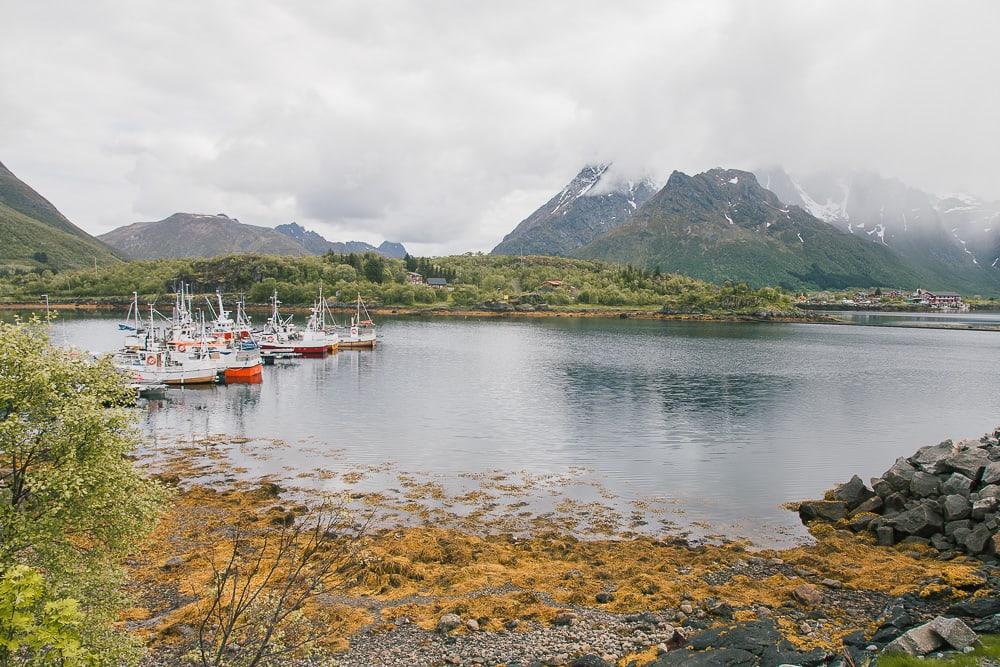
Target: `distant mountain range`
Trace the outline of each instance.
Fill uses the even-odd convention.
[[[74,225],[46,199],[18,178],[0,162],[0,269],[20,271],[44,268],[62,270],[121,262],[119,255],[111,248]]]
[[[492,254],[521,255],[566,255],[627,222],[640,206],[655,193],[655,186],[647,180],[636,182],[615,179],[608,163],[585,166],[564,189],[522,222],[493,249]]]
[[[757,173],[718,168],[692,177],[675,171],[661,190],[650,196],[648,181],[637,189],[601,186],[607,165],[587,166],[567,187],[522,222],[494,249],[493,254],[539,254],[566,255],[607,260],[686,274],[711,281],[745,281],[755,286],[778,285],[791,289],[881,286],[920,287],[1000,294],[1000,205],[966,195],[937,197],[871,173],[819,174],[799,179],[780,169],[761,170]]]
[[[211,215],[184,213],[176,213],[162,220],[154,222],[142,222],[120,227],[100,236],[102,240],[131,258],[146,259],[189,257],[206,257],[237,253],[253,253],[298,256],[318,255],[328,252],[375,252],[390,257],[402,257],[406,252],[402,245],[385,242],[378,247],[362,242],[332,243],[317,233],[306,229],[295,223],[287,224],[272,228],[246,224],[222,214]]]
[[[297,241],[312,254],[323,254],[331,252],[343,254],[354,253],[377,253],[389,258],[402,259],[407,253],[403,244],[384,241],[377,247],[367,243],[358,241],[338,242],[331,242],[316,232],[308,230],[294,222],[289,224],[278,225],[274,230]]]

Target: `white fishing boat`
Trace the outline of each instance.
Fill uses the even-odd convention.
[[[342,330],[340,334],[340,347],[353,349],[360,348],[374,348],[376,344],[376,338],[375,325],[368,311],[359,294],[358,294],[356,306],[356,313],[351,316],[350,326]]]
[[[291,322],[293,315],[285,318],[280,315],[278,308],[280,303],[276,290],[272,296],[272,313],[263,329],[258,335],[261,349],[265,351],[276,351],[291,352],[305,356],[324,356],[330,349],[329,339],[325,335],[321,336],[310,334],[307,339],[306,332],[302,332]],[[311,321],[316,315],[314,307]]]

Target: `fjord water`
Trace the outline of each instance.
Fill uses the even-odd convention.
[[[304,359],[265,368],[263,383],[170,391],[165,399],[146,403],[142,425],[159,445],[220,434],[259,439],[278,438],[294,445],[269,456],[246,446],[241,464],[252,472],[296,477],[297,471],[390,463],[398,470],[429,473],[442,480],[492,470],[572,475],[599,483],[620,498],[660,497],[677,500],[685,521],[706,521],[758,540],[770,531],[795,530],[798,518],[781,503],[821,495],[826,488],[857,473],[866,479],[882,472],[898,457],[946,438],[975,437],[1000,423],[1000,334],[991,332],[804,324],[742,324],[548,318],[527,320],[385,318],[379,323],[380,345],[375,351],[346,351],[321,359]],[[113,318],[65,318],[53,328],[53,340],[107,352],[121,342]]]

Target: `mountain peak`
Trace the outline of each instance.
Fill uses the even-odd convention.
[[[622,225],[656,191],[648,178],[634,181],[615,176],[611,162],[586,164],[563,189],[524,220],[493,249],[492,254],[525,255],[535,254],[567,255],[610,230]]]

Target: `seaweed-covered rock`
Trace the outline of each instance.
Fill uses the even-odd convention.
[[[817,519],[833,522],[847,517],[847,505],[842,501],[813,500],[815,501],[804,501],[799,506],[799,514],[802,521],[807,522]]]
[[[856,474],[849,481],[836,487],[832,493],[834,499],[845,503],[849,509],[854,509],[876,494],[873,493]]]

